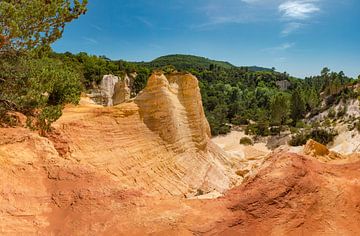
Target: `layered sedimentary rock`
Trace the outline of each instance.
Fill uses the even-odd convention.
[[[70,106],[65,109],[64,114],[54,126],[55,130],[46,137],[41,137],[36,133],[24,128],[0,128],[0,235],[253,235],[360,235],[360,171],[360,163],[355,155],[341,160],[341,164],[323,162],[319,156],[328,154],[327,150],[318,148],[316,143],[308,145],[309,155],[301,155],[280,151],[266,157],[259,170],[248,176],[242,185],[236,187],[236,182],[242,179],[235,175],[237,163],[229,161],[228,157],[210,141],[208,125],[201,107],[200,95],[196,78],[188,74],[176,74],[172,75],[154,74],[150,79],[147,87],[134,102],[129,102],[113,107],[105,107],[91,103],[83,98],[79,107]],[[209,200],[190,199],[183,197],[210,192],[215,190],[224,194],[222,198]]]
[[[131,93],[130,86],[130,79],[127,74],[123,79],[121,79],[116,85],[115,83],[114,94],[112,97],[113,103],[113,105],[117,105],[130,100]]]
[[[99,171],[99,166],[90,164],[83,160],[76,160],[61,157],[58,151],[47,138],[40,137],[26,129],[0,129],[0,181],[0,235],[7,235],[358,235],[360,231],[360,183],[360,162],[337,165],[331,165],[300,155],[288,153],[274,153],[255,176],[248,179],[241,185],[228,192],[222,198],[210,200],[190,200],[167,195],[163,196],[148,196],[147,191],[143,189],[132,189],[137,187],[136,183],[129,187],[123,187],[124,178],[117,178],[105,172]]]
[[[227,193],[223,200],[226,205],[226,213],[231,215],[220,216],[223,221],[200,226],[198,232],[202,232],[206,235],[356,235],[360,233],[360,227],[358,223],[360,219],[360,191],[359,174],[360,162],[349,163],[340,165],[334,165],[322,163],[315,159],[291,153],[274,153],[266,162],[256,176],[249,179],[240,186],[235,188]]]
[[[139,94],[135,101],[140,109],[140,115],[149,129],[158,134],[165,141],[173,146],[174,150],[181,152],[200,149],[205,151],[211,135],[209,125],[205,117],[202,105],[201,97],[197,79],[192,74],[173,74],[166,76],[160,73],[158,74],[155,73],[149,78],[147,87]]]
[[[197,78],[189,74],[175,74],[167,77],[162,74],[155,74],[150,77],[148,84],[142,93],[135,99],[135,103],[127,103],[111,108],[100,108],[88,106],[76,107],[70,107],[66,109],[62,118],[54,125],[61,134],[68,140],[70,150],[67,157],[95,166],[100,170],[109,174],[116,179],[120,179],[124,186],[134,186],[145,189],[152,194],[157,193],[175,195],[193,195],[200,191],[205,193],[213,191],[224,192],[240,180],[224,152],[211,142],[209,126],[203,111]]]

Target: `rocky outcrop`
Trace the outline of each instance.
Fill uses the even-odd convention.
[[[183,74],[179,73],[166,76],[160,73],[155,73],[149,79],[147,87],[136,98],[135,103],[139,106],[141,117],[150,130],[158,134],[162,139],[170,144],[181,153],[187,150],[196,150],[198,149],[205,150],[209,141],[210,135],[210,128],[204,114],[200,92],[197,79],[192,74]]]
[[[131,93],[130,87],[131,81],[130,77],[127,75],[122,79],[116,76],[112,75],[104,75],[104,76],[100,84],[99,89],[95,89],[89,96],[95,103],[105,106],[109,107],[123,103],[129,101]]]
[[[124,186],[125,178],[121,178],[112,163],[102,161],[109,155],[120,150],[108,150],[93,156],[97,160],[91,163],[84,159],[74,159],[68,156],[61,157],[51,141],[25,129],[15,129],[0,129],[0,227],[0,235],[358,235],[360,231],[359,221],[360,191],[360,162],[338,165],[322,163],[313,158],[289,153],[276,153],[269,157],[255,176],[249,178],[241,185],[226,193],[224,197],[211,200],[192,200],[166,195],[148,195],[149,188],[135,181],[128,187]],[[160,177],[153,179],[151,169],[160,170],[150,162],[142,163],[142,170],[136,167],[132,161],[125,170],[123,165],[118,166],[130,179],[134,178],[134,168],[139,176],[147,173],[151,181],[161,182],[164,188],[168,187]],[[106,167],[104,172],[99,167],[101,162]],[[123,116],[129,115],[129,111],[116,115]],[[81,112],[89,112],[88,108],[82,107]],[[77,114],[77,118],[88,119],[87,115],[82,117]],[[83,146],[72,145],[72,150]],[[139,153],[138,162],[144,161]],[[161,175],[165,180],[170,175]],[[113,132],[108,139],[114,138]],[[94,144],[90,137],[90,145]],[[84,127],[89,124],[83,123]]]
[[[277,81],[275,82],[278,87],[283,91],[284,91],[288,90],[291,86],[291,83],[289,81],[285,80],[280,80],[282,81]]]
[[[119,79],[117,76],[109,75],[104,75],[100,85],[100,92],[103,99],[103,104],[106,106],[112,106],[114,105],[113,98],[115,93],[116,93],[115,89],[117,84],[119,83]]]
[[[319,143],[311,139],[309,140],[308,140],[304,148],[304,154],[312,156],[323,162],[335,161],[337,160],[346,159],[346,157],[337,153],[333,151],[330,151],[326,146]]]
[[[336,164],[320,161],[322,156],[328,156],[330,152],[312,141],[308,146],[309,155],[301,155],[280,151],[264,158],[260,167],[249,176],[246,171],[233,167],[239,164],[231,161],[209,138],[209,128],[202,109],[197,79],[189,74],[174,74],[166,76],[158,73],[151,76],[147,87],[134,102],[123,103],[113,107],[105,107],[94,104],[83,98],[79,106],[67,106],[61,118],[54,125],[55,131],[45,138],[26,128],[0,128],[0,235],[252,235],[358,235],[360,231],[360,183],[360,164],[358,157],[353,156],[354,163]],[[219,196],[223,193],[222,197],[216,199],[198,200],[203,197],[193,195]],[[242,180],[235,172],[246,177],[243,184],[238,186]]]
[[[241,180],[232,168],[234,164],[228,159],[226,154],[210,141],[210,130],[202,106],[200,93],[197,79],[189,74],[175,74],[168,76],[161,74],[153,74],[150,78],[146,87],[133,102],[125,103],[109,108],[100,108],[92,106],[69,107],[65,109],[64,114],[54,125],[63,138],[69,141],[69,150],[68,157],[91,165],[121,181],[124,186],[135,186],[143,189],[152,194],[164,194],[193,196],[199,191],[206,193],[213,191],[222,193]]]
[[[360,233],[360,225],[356,222],[360,220],[360,187],[358,180],[360,176],[359,170],[360,162],[355,162],[350,164],[336,165],[326,164],[305,156],[289,153],[275,153],[269,158],[255,177],[250,178],[241,185],[228,192],[224,198],[220,200],[225,202],[227,210],[218,218],[225,219],[215,223],[208,223],[198,227],[197,233],[207,232],[203,235],[356,235]],[[217,206],[207,203],[209,209]]]
[[[116,84],[114,90],[114,95],[112,96],[113,104],[113,105],[117,105],[128,101],[130,100],[131,93],[130,86],[130,79],[127,74],[126,76],[117,83]]]

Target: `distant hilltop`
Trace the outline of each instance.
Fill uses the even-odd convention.
[[[227,69],[236,68],[246,68],[250,71],[256,72],[257,71],[272,71],[273,69],[256,66],[236,66],[228,62],[209,59],[204,57],[196,56],[192,55],[176,54],[168,55],[159,57],[149,62],[138,62],[138,64],[155,68],[165,67],[166,66],[171,65],[178,69],[186,70],[190,68],[207,69],[211,67],[218,67]]]

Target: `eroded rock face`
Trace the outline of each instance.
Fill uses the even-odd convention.
[[[311,159],[305,156],[291,153],[280,152],[271,155],[256,176],[247,180],[240,186],[230,190],[222,200],[226,203],[228,212],[232,212],[230,216],[224,216],[225,220],[214,224],[210,223],[200,226],[198,232],[207,232],[203,235],[332,235],[356,235],[360,233],[360,225],[356,222],[360,221],[360,185],[358,181],[360,177],[359,169],[360,162],[338,165],[322,163],[315,159]],[[208,207],[212,208],[209,202]]]
[[[312,156],[323,162],[327,162],[339,160],[346,159],[346,157],[337,153],[333,151],[330,151],[326,146],[319,143],[311,139],[306,143],[306,144],[304,148],[304,154]]]
[[[130,79],[127,74],[125,77],[118,82],[115,86],[114,90],[114,94],[112,98],[113,100],[113,105],[117,105],[128,101],[130,100],[131,93],[130,86]]]
[[[242,185],[235,186],[239,179],[232,168],[237,163],[231,163],[226,155],[209,140],[209,129],[202,110],[196,77],[186,74],[178,74],[167,76],[155,73],[149,81],[149,85],[135,102],[129,102],[113,107],[103,107],[84,101],[78,107],[68,106],[63,115],[54,125],[55,132],[47,137],[41,137],[36,133],[24,128],[0,128],[0,235],[255,235],[360,235],[360,185],[359,158],[354,156],[353,163],[331,164],[320,162],[320,158],[280,151],[266,157],[260,169],[246,179]],[[195,192],[218,196],[212,190],[225,194],[221,198],[209,200],[188,200],[184,196],[193,196]],[[310,145],[316,150],[312,155],[327,154],[326,150],[317,150],[315,145]],[[158,104],[151,96],[158,96]]]
[[[109,75],[104,75],[104,76],[101,82],[100,87],[101,96],[103,97],[103,104],[106,106],[114,106],[113,97],[116,92],[115,89],[119,81],[119,79],[117,76]]]
[[[98,91],[96,88],[90,96],[97,104],[109,107],[117,105],[126,102],[130,100],[131,90],[130,88],[131,84],[131,78],[127,75],[122,79],[116,76],[112,75],[104,75],[104,76],[101,82]]]
[[[109,169],[102,171],[96,163],[90,164],[84,160],[77,160],[61,157],[50,141],[33,133],[26,129],[0,129],[0,214],[0,235],[7,235],[275,235],[360,235],[360,197],[359,172],[360,162],[338,165],[325,164],[305,156],[289,153],[275,153],[269,157],[256,176],[249,178],[240,186],[234,188],[218,199],[206,200],[192,200],[166,195],[157,195],[149,196],[147,189],[133,189],[142,183],[136,183],[124,188],[124,178],[119,178],[109,162],[105,166]],[[143,165],[143,171],[147,171],[150,179],[153,173],[148,170],[158,168],[146,161]],[[126,171],[132,172],[135,167],[133,161]],[[102,162],[106,155],[98,156],[97,162]],[[116,115],[126,116],[127,112]],[[83,113],[89,108],[82,108]]]
[[[125,186],[136,186],[144,189],[152,194],[165,194],[185,196],[193,196],[199,191],[206,193],[214,191],[222,193],[242,179],[232,168],[233,164],[224,152],[210,141],[210,130],[202,106],[200,93],[197,79],[189,74],[175,74],[167,77],[162,74],[154,74],[150,78],[146,87],[133,102],[124,103],[112,108],[99,108],[91,106],[70,107],[64,110],[64,114],[54,125],[63,138],[69,142],[69,157],[97,167],[101,170],[110,174],[115,178],[120,179]]]
[[[159,134],[162,139],[171,144],[180,151],[201,149],[205,149],[211,135],[209,125],[204,114],[200,92],[197,79],[192,74],[179,74],[166,75],[159,73],[155,73],[149,79],[147,87],[136,98],[135,103],[139,106],[141,117],[149,129]]]

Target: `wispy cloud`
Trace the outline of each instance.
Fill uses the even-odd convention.
[[[282,19],[286,22],[284,28],[281,33],[282,36],[287,36],[294,32],[295,32],[302,28],[309,22],[308,20],[316,14],[321,11],[319,4],[320,0],[292,0],[281,3],[278,7],[278,10],[281,15]]]
[[[154,24],[147,19],[143,17],[139,16],[137,16],[136,19],[140,22],[146,26],[152,28],[150,27],[154,27]]]
[[[304,0],[300,1],[287,1],[279,5],[278,9],[281,14],[286,18],[292,19],[301,20],[309,18],[313,14],[320,11],[320,9],[316,4],[317,0]]]
[[[100,32],[103,31],[102,27],[99,26],[94,24],[90,24],[91,27]]]
[[[285,51],[295,46],[295,43],[291,43],[287,42],[275,47],[266,48],[261,51],[267,52],[271,52],[272,53]]]
[[[201,27],[192,27],[195,28],[201,28],[205,27],[222,25],[227,24],[244,24],[258,22],[265,22],[271,20],[270,17],[271,13],[274,9],[273,5],[275,1],[281,1],[279,0],[207,0],[200,4],[197,8],[200,13],[205,15],[207,21],[198,25]]]
[[[98,44],[98,41],[92,38],[86,37],[82,37],[83,40],[89,43],[94,44]]]
[[[282,36],[287,36],[292,33],[298,30],[303,27],[304,27],[305,24],[304,23],[294,22],[291,22],[287,23],[284,27],[284,28],[281,33]]]
[[[325,0],[220,0],[209,0],[199,8],[205,15],[207,17],[207,21],[193,26],[190,28],[203,30],[212,29],[220,25],[229,24],[247,24],[257,22],[269,22],[273,21],[282,22],[284,28],[280,33],[281,36],[285,37],[297,31],[310,24],[309,20],[321,11],[321,2]]]

